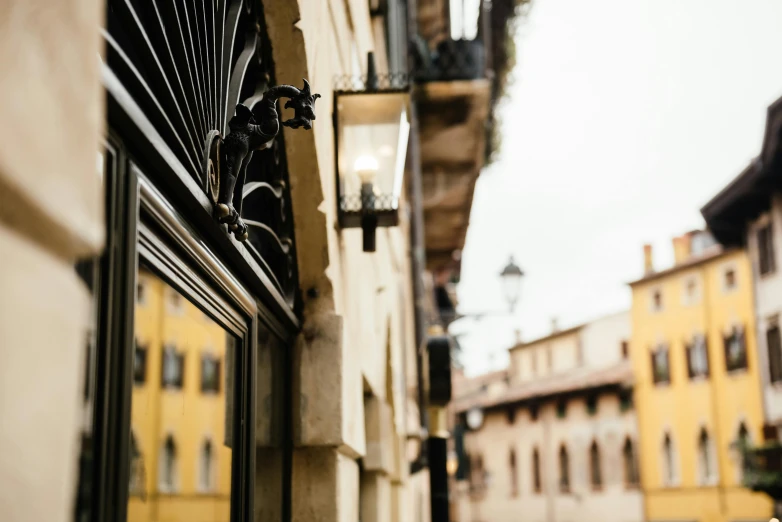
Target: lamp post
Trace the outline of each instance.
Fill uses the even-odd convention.
[[[432,392],[433,387],[440,390],[440,386],[430,386],[428,412],[429,424],[428,428],[427,453],[430,474],[431,518],[432,522],[446,522],[450,519],[449,506],[448,479],[455,474],[458,467],[453,455],[449,457],[447,448],[449,435],[447,423],[446,408],[451,399],[451,379],[450,370],[452,363],[450,358],[451,351],[443,346],[446,338],[430,338],[427,348],[429,355],[429,381],[438,383],[447,381],[447,394],[440,393],[436,398]],[[513,312],[521,294],[521,284],[524,273],[511,256],[508,263],[500,273],[504,296],[509,308],[508,312],[487,312],[475,314],[459,314],[456,319],[470,316],[477,317],[488,315],[504,315]],[[471,429],[478,429],[483,421],[482,410],[470,410],[467,416],[467,421]],[[433,348],[437,348],[436,354],[447,354],[447,364],[442,364],[442,357],[433,355]],[[440,343],[434,343],[439,339]]]

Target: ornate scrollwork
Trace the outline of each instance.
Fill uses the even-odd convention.
[[[311,94],[306,81],[303,90],[288,86],[269,87],[276,82],[271,42],[267,31],[262,2],[243,0],[220,0],[153,2],[154,10],[133,0],[107,0],[106,26],[102,32],[106,47],[105,60],[116,88],[128,95],[138,110],[130,116],[154,131],[155,147],[160,148],[171,168],[169,175],[188,176],[200,186],[211,202],[215,217],[234,227],[233,234],[246,240],[242,245],[250,257],[251,269],[265,274],[291,308],[294,303],[298,286],[295,237],[284,136],[278,132],[280,126],[311,128],[314,117],[314,103],[318,96]],[[296,113],[289,121],[280,122],[276,102],[281,98],[290,98],[285,105]],[[241,131],[246,133],[246,156],[231,150],[230,141],[238,138]],[[228,206],[228,215],[220,216],[217,207],[218,203]],[[229,152],[233,162],[231,173],[227,172]]]
[[[301,90],[289,85],[282,85],[271,88],[265,93],[258,112],[261,119],[257,124],[254,113],[246,106],[240,103],[236,108],[236,113],[228,123],[230,131],[222,141],[222,146],[218,146],[219,164],[215,170],[211,160],[205,165],[213,170],[205,172],[205,177],[210,180],[214,171],[219,173],[219,194],[215,202],[215,215],[219,222],[228,225],[229,229],[239,241],[246,241],[249,236],[248,229],[236,207],[241,208],[247,166],[251,159],[254,151],[268,149],[280,130],[280,119],[276,109],[277,100],[282,97],[289,98],[284,107],[294,109],[294,118],[285,121],[281,124],[295,129],[302,127],[307,130],[312,129],[312,120],[315,120],[314,103],[321,95],[311,93],[310,87],[305,78],[304,86]],[[214,147],[210,144],[210,155]]]

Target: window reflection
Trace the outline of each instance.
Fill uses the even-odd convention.
[[[260,323],[258,329],[257,343],[256,420],[255,519],[264,522],[277,522],[283,519],[282,508],[284,501],[284,467],[285,443],[290,441],[290,436],[286,437],[287,429],[284,412],[286,408],[284,401],[285,394],[286,352],[285,344]]]
[[[230,520],[232,452],[231,446],[234,356],[236,342],[232,336],[156,274],[142,267],[139,271],[139,280],[144,282],[135,310],[135,330],[137,351],[134,355],[134,381],[131,410],[131,454],[128,511],[127,522],[226,522]]]

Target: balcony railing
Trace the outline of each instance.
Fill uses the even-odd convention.
[[[413,42],[413,67],[412,75],[416,82],[422,83],[480,79],[487,77],[487,63],[484,43],[480,39],[468,40],[462,39],[458,40],[448,39],[441,41],[433,51],[423,39],[419,38]]]
[[[746,447],[742,450],[743,460],[743,479],[744,485],[752,490],[765,493],[777,501],[782,500],[782,444],[773,441],[762,446],[752,447]]]

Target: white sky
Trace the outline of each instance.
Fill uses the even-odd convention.
[[[671,237],[705,225],[698,210],[760,152],[767,106],[782,94],[782,0],[535,0],[516,37],[518,61],[509,95],[499,110],[504,125],[501,159],[483,172],[476,188],[458,292],[461,312],[505,309],[498,274],[512,253],[526,274],[520,302],[513,317],[488,317],[479,322],[466,319],[452,325],[451,333],[460,333],[467,370],[471,375],[504,365],[517,327],[525,340],[549,333],[552,316],[562,328],[630,307],[630,291],[626,284],[642,274],[642,244],[652,242],[656,268],[672,264]]]

